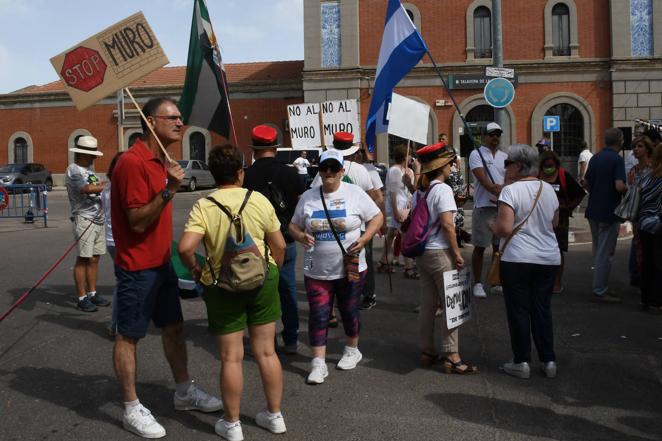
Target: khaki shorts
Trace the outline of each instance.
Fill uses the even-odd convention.
[[[78,256],[84,258],[88,258],[95,256],[106,254],[105,233],[105,225],[94,223],[86,219],[79,216],[74,216],[72,226],[75,239],[81,238],[80,239],[77,244]]]
[[[497,213],[497,207],[481,207],[479,208],[474,208],[472,212],[472,235],[471,242],[474,247],[487,248],[494,244],[498,244],[497,238],[493,234],[488,226],[488,222],[496,219]]]

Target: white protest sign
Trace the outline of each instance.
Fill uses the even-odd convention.
[[[304,104],[292,105],[287,106],[289,126],[292,145],[293,149],[305,149],[321,146],[320,127],[319,115],[320,105],[317,103]]]
[[[333,134],[340,131],[353,133],[355,142],[361,141],[360,127],[358,113],[358,104],[356,100],[340,100],[320,103],[308,103],[288,106],[288,118],[293,149],[303,149],[323,146],[320,136],[320,120],[319,113],[321,108],[324,137],[324,146],[333,144]]]
[[[358,105],[356,100],[340,100],[338,101],[329,101],[322,103],[322,114],[325,145],[328,146],[333,144],[333,134],[337,132],[348,132],[354,134],[354,143],[361,142],[361,136],[358,112]]]
[[[470,273],[467,267],[459,271],[457,270],[447,271],[443,273],[444,284],[446,321],[448,329],[452,329],[470,320],[471,316],[470,305]]]
[[[388,114],[388,133],[422,144],[427,144],[428,140],[428,131],[430,107],[417,101],[405,97],[393,92]]]
[[[88,107],[157,69],[168,64],[168,59],[143,14],[139,12],[111,26],[51,59],[51,63],[63,82],[67,91],[79,111]]]

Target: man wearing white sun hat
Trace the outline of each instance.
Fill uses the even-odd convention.
[[[71,219],[78,252],[73,272],[77,299],[77,308],[85,312],[96,312],[98,306],[108,307],[111,303],[96,292],[96,285],[99,257],[105,253],[105,217],[102,208],[100,195],[107,182],[101,182],[96,175],[93,166],[94,160],[104,154],[98,150],[97,139],[91,136],[81,136],[76,141],[75,147],[69,150],[75,154],[73,163],[67,168],[65,176],[65,183],[71,207]]]

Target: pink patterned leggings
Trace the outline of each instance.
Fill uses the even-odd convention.
[[[360,307],[361,295],[366,278],[367,271],[362,271],[360,275],[360,279],[356,282],[350,282],[345,278],[333,280],[321,280],[305,277],[304,281],[309,304],[309,321],[308,328],[311,347],[326,346],[329,320],[335,296],[338,296],[338,306],[342,320],[345,333],[347,337],[358,337],[360,330]]]

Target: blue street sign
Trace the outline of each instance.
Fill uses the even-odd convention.
[[[544,116],[543,119],[543,131],[546,132],[559,132],[560,130],[560,116]]]
[[[515,90],[513,84],[505,78],[494,78],[487,83],[484,89],[484,97],[487,103],[493,107],[498,108],[504,108],[511,104],[515,96]]]

